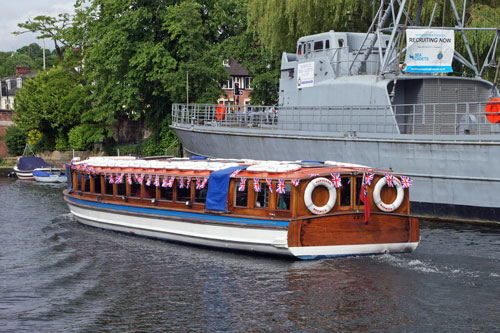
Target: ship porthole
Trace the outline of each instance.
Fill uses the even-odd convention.
[[[399,208],[404,198],[404,191],[400,180],[394,177],[394,185],[396,188],[397,194],[395,199],[392,203],[388,204],[382,201],[381,196],[381,191],[383,187],[387,185],[387,181],[385,177],[380,179],[376,184],[373,192],[373,196],[374,202],[379,209],[385,212],[391,212]]]
[[[331,211],[336,202],[337,194],[336,190],[333,184],[330,180],[326,178],[320,177],[312,180],[307,186],[305,190],[304,197],[304,202],[309,211],[314,214],[319,215],[325,214]],[[326,188],[329,194],[329,198],[326,204],[319,207],[314,204],[312,198],[312,194],[314,190],[317,186],[322,186]]]

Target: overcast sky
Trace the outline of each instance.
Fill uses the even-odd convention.
[[[42,40],[37,39],[35,34],[27,33],[16,36],[11,32],[20,30],[16,24],[24,22],[30,18],[32,19],[39,15],[57,16],[60,13],[74,13],[74,6],[75,0],[0,0],[0,51],[15,51],[23,46],[28,45],[34,42],[42,46]],[[46,48],[53,49],[53,41],[46,40],[45,43]]]

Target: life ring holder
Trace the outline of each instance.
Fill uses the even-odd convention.
[[[382,211],[387,212],[392,212],[399,208],[403,201],[404,197],[404,192],[403,187],[400,180],[395,177],[393,181],[397,191],[397,195],[395,199],[392,203],[388,204],[382,201],[381,196],[381,191],[384,186],[387,185],[387,181],[385,177],[379,179],[375,186],[373,193],[373,198],[374,202],[378,208]]]
[[[332,182],[328,179],[323,177],[319,177],[314,179],[310,181],[305,190],[304,195],[304,202],[306,206],[310,212],[316,215],[320,215],[325,214],[331,211],[334,206],[336,202],[337,196],[337,192],[335,187]],[[328,202],[324,205],[320,207],[316,206],[312,201],[312,194],[314,189],[319,186],[323,186],[328,190],[329,194],[329,198]]]
[[[222,104],[218,104],[216,108],[216,119],[219,120],[224,120],[225,116],[226,110],[225,106]]]
[[[487,105],[485,109],[486,117],[491,123],[499,123],[500,121],[500,98],[496,97],[489,100]]]

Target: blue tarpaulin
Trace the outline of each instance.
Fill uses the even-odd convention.
[[[40,168],[49,167],[51,166],[41,158],[39,157],[30,156],[28,157],[22,157],[18,160],[17,164],[17,168],[20,170],[32,170],[36,168]]]
[[[230,177],[231,174],[238,169],[243,170],[247,168],[247,166],[236,166],[212,172],[209,178],[209,183],[207,196],[206,203],[206,210],[227,211],[227,200],[229,187]]]

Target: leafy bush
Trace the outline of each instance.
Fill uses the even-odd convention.
[[[7,128],[6,133],[4,137],[5,143],[8,149],[8,153],[13,156],[21,155],[23,152],[26,144],[27,136],[19,127],[15,126],[11,126]]]

